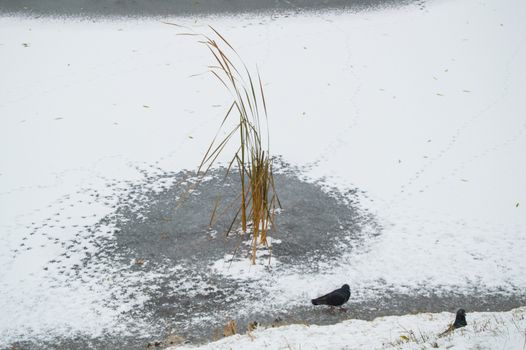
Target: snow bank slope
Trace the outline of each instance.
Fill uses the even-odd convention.
[[[442,337],[438,337],[454,319],[454,314],[445,312],[437,314],[430,313],[413,315],[382,317],[369,322],[357,320],[349,320],[332,326],[321,326],[293,325],[276,328],[262,329],[254,331],[249,335],[236,335],[199,347],[177,347],[178,350],[189,349],[292,349],[300,349],[304,350],[313,349],[348,349],[431,349],[435,348],[444,349],[523,349],[526,341],[526,308],[522,307],[506,312],[495,312],[471,313],[467,315],[468,325]]]

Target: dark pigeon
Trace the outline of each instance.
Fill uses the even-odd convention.
[[[341,306],[349,300],[350,296],[350,289],[349,285],[345,284],[340,288],[335,290],[327,294],[312,300],[312,304],[315,305]]]
[[[466,315],[466,311],[463,309],[459,309],[456,314],[456,317],[454,323],[452,324],[442,333],[438,336],[442,337],[449,334],[456,329],[467,326]]]
[[[466,313],[464,309],[459,309],[456,314],[456,318],[454,323],[453,324],[454,329],[460,328],[466,326],[467,324],[466,317]]]

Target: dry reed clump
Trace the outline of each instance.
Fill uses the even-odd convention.
[[[230,93],[233,100],[224,117],[217,133],[204,155],[198,169],[198,177],[202,179],[208,172],[228,144],[236,142],[234,154],[229,163],[226,176],[230,173],[232,166],[236,166],[239,174],[240,187],[236,202],[228,206],[235,208],[236,214],[226,233],[227,237],[232,231],[235,223],[240,220],[243,234],[251,234],[251,262],[255,264],[257,246],[262,245],[267,246],[267,233],[274,225],[274,217],[275,209],[280,206],[279,200],[275,190],[272,166],[272,159],[270,155],[267,108],[261,77],[258,70],[255,79],[231,44],[214,28],[210,27],[215,38],[201,34],[185,33],[181,35],[196,35],[204,40],[199,41],[208,48],[215,61],[214,65],[209,66],[210,71]],[[217,221],[218,215],[219,198],[211,214],[210,227]],[[235,121],[232,128],[226,131],[224,138],[218,140],[218,136],[232,118]],[[261,139],[265,130],[265,139]]]
[[[235,320],[231,320],[224,326],[223,331],[223,336],[226,337],[231,336],[237,334],[237,325]]]

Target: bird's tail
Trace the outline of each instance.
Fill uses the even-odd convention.
[[[312,299],[311,301],[313,305],[325,305],[326,303],[326,301],[324,297],[318,297],[320,298]]]

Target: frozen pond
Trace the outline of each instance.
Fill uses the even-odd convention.
[[[0,113],[1,130],[0,149],[0,348],[121,349],[142,349],[150,341],[164,339],[170,332],[197,344],[215,338],[228,320],[235,319],[242,333],[249,322],[332,324],[346,318],[366,319],[425,311],[497,311],[525,305],[526,197],[526,131],[524,91],[526,52],[524,2],[467,1],[402,2],[352,2],[353,6],[385,4],[374,11],[301,11],[315,2],[278,2],[276,13],[256,13],[240,16],[205,16],[212,3],[196,2],[191,16],[179,16],[174,7],[160,18],[83,18],[92,15],[155,15],[144,10],[146,2],[104,2],[114,10],[98,6],[103,2],[89,2],[84,13],[79,2],[23,2],[0,1]],[[233,215],[228,210],[212,228],[207,228],[216,197],[226,206],[237,194],[236,173],[221,182],[224,170],[216,168],[184,202],[180,199],[195,182],[195,170],[230,103],[230,96],[206,70],[212,61],[202,44],[162,21],[183,25],[197,32],[206,32],[211,25],[225,35],[250,67],[260,70],[268,102],[272,152],[276,157],[276,181],[283,209],[277,213],[271,251],[260,249],[256,266],[249,265],[246,242],[240,234],[223,237]],[[309,300],[345,283],[352,287],[347,313],[331,313],[311,305]],[[162,2],[147,2],[158,12]],[[337,1],[315,4],[339,7]]]

